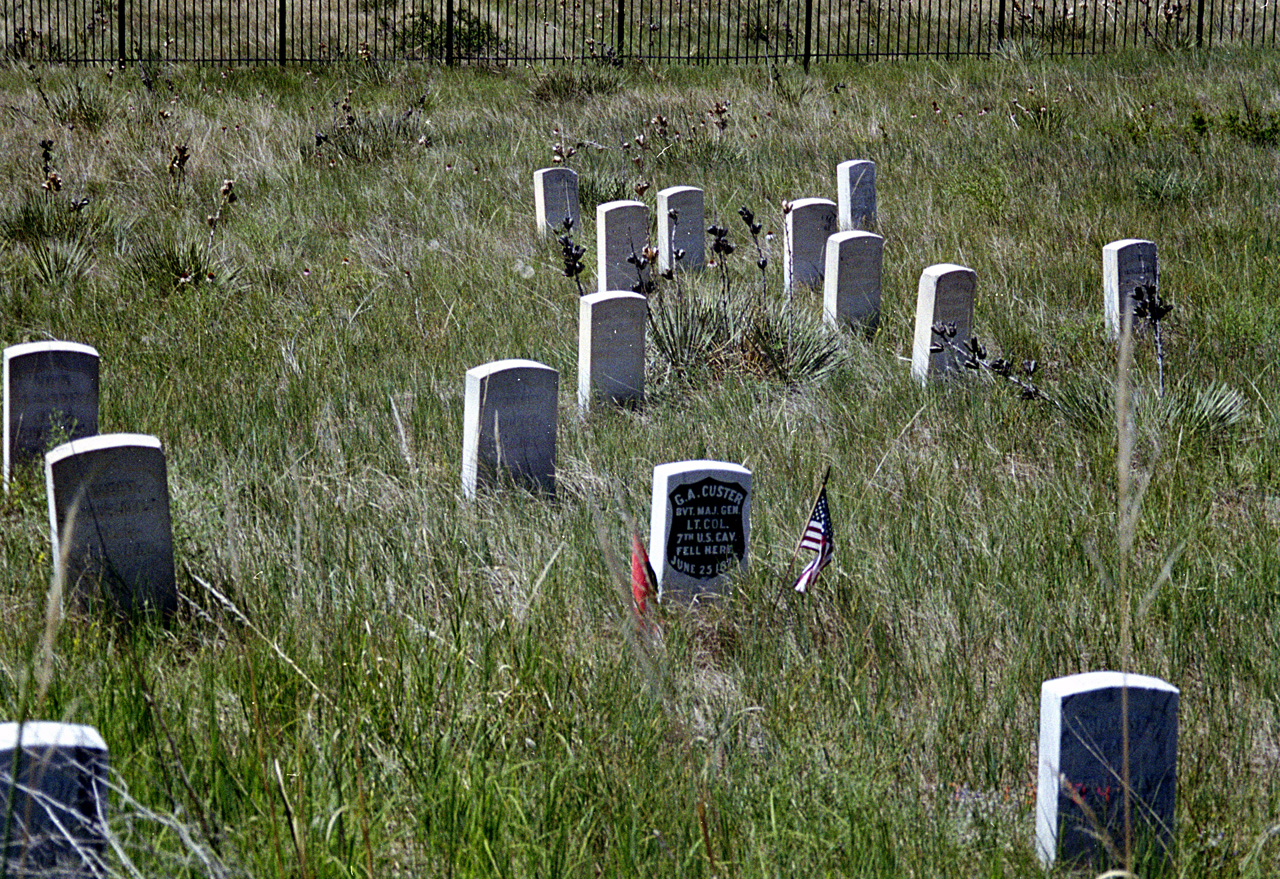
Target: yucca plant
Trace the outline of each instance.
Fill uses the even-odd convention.
[[[186,238],[172,232],[158,232],[145,237],[127,260],[134,282],[143,290],[167,295],[185,285],[200,286],[205,285],[234,289],[240,283],[240,271],[223,266],[212,253],[206,242],[195,238]]]

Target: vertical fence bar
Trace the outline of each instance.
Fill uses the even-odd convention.
[[[805,26],[803,56],[803,68],[805,73],[808,74],[810,65],[813,0],[805,0]]]
[[[286,6],[287,0],[278,0],[277,20],[277,34],[278,64],[283,67],[286,63],[286,37],[287,31],[286,22],[287,10]]]
[[[117,0],[117,39],[118,55],[117,59],[120,67],[123,68],[127,56],[126,51],[126,0]]]
[[[617,0],[616,19],[616,52],[618,58],[622,58],[624,54],[623,46],[624,36],[624,24],[625,4],[626,0]]]
[[[445,64],[450,67],[454,66],[455,61],[454,52],[454,0],[447,0],[446,4],[445,29]]]

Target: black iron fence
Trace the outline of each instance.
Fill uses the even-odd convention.
[[[0,51],[12,59],[74,63],[106,63],[144,59],[225,64],[312,63],[343,59],[412,59],[449,64],[641,59],[659,63],[813,62],[912,56],[949,57],[989,55],[1012,42],[1033,44],[1046,54],[1083,55],[1141,46],[1275,45],[1276,11],[1273,0],[817,0],[1,0]]]

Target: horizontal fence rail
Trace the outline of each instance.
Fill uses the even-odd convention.
[[[145,60],[223,64],[314,63],[343,59],[428,61],[437,63],[582,62],[616,63],[628,58],[659,63],[813,62],[917,56],[938,57],[985,56],[1015,44],[1031,44],[1052,55],[1086,55],[1126,48],[1230,45],[1260,47],[1276,44],[1276,12],[1271,0],[1090,0],[1051,2],[1029,0],[5,0],[0,15],[0,50],[8,59],[35,62],[100,63]]]

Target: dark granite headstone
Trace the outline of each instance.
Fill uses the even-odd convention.
[[[3,406],[4,485],[7,489],[14,465],[24,460],[37,459],[47,451],[52,440],[70,440],[95,435],[98,431],[99,389],[99,354],[93,347],[72,342],[44,341],[11,346],[4,349]]]
[[[1044,681],[1041,688],[1036,839],[1039,858],[1046,867],[1057,860],[1094,867],[1111,865],[1101,836],[1109,836],[1116,851],[1124,851],[1124,741],[1123,704],[1127,696],[1129,778],[1134,851],[1159,858],[1166,857],[1172,844],[1177,781],[1177,745],[1179,690],[1161,679],[1103,670]]]
[[[158,438],[136,434],[106,434],[65,443],[45,455],[46,486],[55,566],[61,565],[64,554],[66,590],[90,599],[101,596],[124,614],[147,612],[170,616],[178,609],[166,460]]]
[[[732,575],[745,568],[748,561],[752,473],[740,465],[715,461],[697,460],[663,464],[655,467],[651,512],[650,555],[657,574],[661,597],[671,596],[684,600],[720,595]]]

